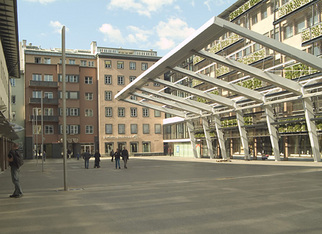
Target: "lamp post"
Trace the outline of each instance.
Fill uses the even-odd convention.
[[[67,167],[66,162],[67,164],[67,143],[66,124],[66,76],[65,51],[65,26],[63,26],[62,29],[62,68],[63,90],[62,94],[63,104],[63,154],[64,174],[64,191],[67,191]]]

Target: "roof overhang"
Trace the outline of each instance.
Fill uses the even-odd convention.
[[[1,111],[0,112],[0,137],[5,136],[7,138],[12,139],[10,140],[15,140],[19,139],[19,138],[12,126],[7,120],[5,116],[3,115]]]
[[[17,0],[0,0],[0,37],[2,44],[3,49],[9,75],[9,76],[19,78],[20,76],[19,52],[18,26],[17,15]]]

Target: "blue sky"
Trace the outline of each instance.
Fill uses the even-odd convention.
[[[26,40],[34,45],[39,45],[43,48],[61,48],[61,29],[64,24],[66,28],[66,47],[69,49],[90,49],[90,43],[95,40],[98,46],[118,48],[141,49],[152,49],[158,52],[158,56],[163,56],[211,18],[220,14],[236,0],[18,0],[18,19],[19,41]]]

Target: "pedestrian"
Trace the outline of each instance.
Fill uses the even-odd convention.
[[[43,151],[43,158],[45,162],[46,160],[46,151]]]
[[[118,166],[119,169],[121,169],[120,165],[120,161],[121,153],[120,149],[118,148],[114,155],[115,161],[115,166],[116,170]]]
[[[99,152],[98,151],[97,149],[94,155],[95,159],[95,160],[94,168],[100,168],[100,158],[101,156]]]
[[[18,150],[18,146],[15,142],[12,146],[12,149],[9,151],[8,155],[8,159],[9,165],[11,168],[11,175],[12,181],[15,187],[15,189],[12,195],[9,196],[12,198],[19,198],[23,196],[23,193],[20,185],[19,176],[20,171],[19,168],[18,161],[16,158],[16,157],[20,157],[21,159],[19,152],[16,150]]]
[[[68,160],[71,155],[71,150],[69,148],[67,151],[67,156]]]
[[[122,158],[124,162],[124,168],[127,169],[127,162],[129,158],[128,150],[124,147],[122,151]]]
[[[80,157],[80,156],[79,152],[78,151],[76,155],[77,159],[78,161]]]
[[[115,154],[113,148],[110,153],[111,158],[111,162],[113,162],[114,154]]]
[[[85,161],[85,168],[88,169],[89,169],[89,160],[91,156],[92,155],[90,155],[88,150],[86,150],[86,151],[83,155],[83,157]]]

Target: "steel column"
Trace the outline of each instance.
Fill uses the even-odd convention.
[[[249,160],[250,159],[249,150],[248,142],[247,133],[245,129],[243,115],[242,111],[238,110],[237,109],[236,114],[237,122],[239,131],[242,144],[244,150],[245,160]]]
[[[203,124],[203,126],[205,137],[207,144],[208,152],[208,156],[212,159],[214,158],[213,149],[212,143],[209,130],[209,123],[207,118],[202,118]]]
[[[225,146],[225,142],[223,133],[220,119],[218,115],[214,115],[214,119],[216,131],[217,136],[221,153],[223,159],[227,160],[227,154]]]
[[[280,153],[279,149],[278,140],[277,130],[274,124],[275,120],[272,106],[267,105],[265,108],[266,115],[267,125],[269,131],[271,143],[273,150],[275,158],[275,161],[280,161]]]
[[[188,131],[191,143],[193,154],[195,158],[198,158],[198,154],[196,148],[196,141],[194,133],[194,127],[192,121],[187,121],[187,123]]]

